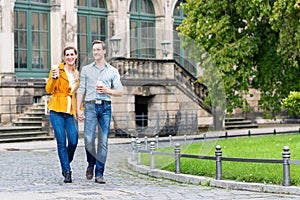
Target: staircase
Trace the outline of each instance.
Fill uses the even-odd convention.
[[[258,124],[257,123],[250,120],[246,120],[245,118],[241,117],[229,117],[231,118],[226,118],[225,121],[225,129],[237,129],[254,128],[258,128]]]
[[[40,140],[50,140],[54,139],[54,138],[53,134],[49,131],[49,127],[48,130],[44,130],[43,126],[44,120],[45,122],[45,110],[44,103],[36,103],[27,111],[22,114],[17,120],[13,121],[12,126],[6,126],[0,127],[0,142],[20,142]],[[46,119],[46,120],[49,124],[49,119]]]

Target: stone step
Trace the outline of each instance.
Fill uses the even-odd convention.
[[[39,104],[41,105],[34,105],[28,110],[35,110],[39,111],[39,110],[43,112],[44,112],[45,108],[45,105],[43,104]]]
[[[36,136],[32,137],[26,137],[10,138],[0,138],[0,143],[16,142],[20,142],[33,141],[48,140],[52,140],[55,139],[51,136]]]
[[[29,111],[34,112],[40,113],[43,112],[44,114],[45,108],[43,107],[34,107],[29,109],[31,110]]]
[[[258,128],[258,125],[256,124],[245,124],[243,125],[235,125],[225,126],[225,129],[237,129],[252,128]]]
[[[258,128],[258,124],[254,123],[250,123],[252,124],[246,124],[232,125],[227,125],[226,124],[225,129],[237,129],[252,128]]]
[[[36,107],[40,107],[44,108],[45,107],[45,103],[43,102],[41,103],[34,103],[33,106]]]
[[[49,140],[54,139],[54,136],[52,135],[47,135],[49,134],[48,131],[42,131],[42,127],[40,126],[11,126],[9,127],[0,127],[0,142],[21,142],[39,140]]]
[[[229,125],[239,125],[248,124],[252,124],[252,121],[250,120],[244,120],[240,121],[228,121],[226,122],[225,120],[225,124],[226,126]]]
[[[45,104],[46,103],[43,102],[39,103],[34,103],[31,107],[31,108],[24,112],[22,114],[18,119],[12,122],[14,126],[0,127],[0,142],[15,142],[39,140],[47,140],[54,139],[54,135],[47,135],[50,133],[47,131],[43,131],[43,119],[45,116]]]
[[[30,132],[36,130],[42,130],[42,127],[40,126],[3,126],[5,127],[0,127],[0,134],[5,133],[20,132]]]
[[[31,131],[26,132],[14,132],[0,133],[0,137],[1,139],[6,138],[11,138],[30,137],[43,136],[47,136],[48,132],[44,131]]]
[[[231,117],[229,118],[225,118],[225,122],[227,122],[240,121],[245,120],[245,118],[243,117]]]
[[[226,118],[225,121],[225,129],[237,129],[254,128],[258,128],[258,124],[253,122],[254,121],[248,120],[244,119],[246,118],[240,117],[233,117],[229,118]]]
[[[32,112],[28,111],[23,113],[25,114],[23,115],[28,116],[41,116],[45,115],[45,112]]]
[[[16,126],[40,126],[42,125],[42,121],[25,121],[21,120],[23,121],[13,121],[13,124]]]
[[[18,118],[20,121],[41,121],[42,119],[42,117],[38,116],[22,116]]]

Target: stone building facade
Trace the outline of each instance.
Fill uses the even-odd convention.
[[[180,48],[180,39],[177,34],[176,28],[184,18],[184,14],[179,5],[184,0],[0,0],[0,125],[9,124],[26,110],[31,104],[44,101],[46,94],[44,89],[50,66],[61,61],[63,48],[69,45],[77,47],[79,54],[78,68],[91,61],[91,42],[95,39],[100,39],[105,41],[107,45],[107,60],[117,66],[120,72],[125,89],[124,96],[113,99],[113,104],[114,113],[119,113],[119,117],[115,114],[115,119],[121,118],[121,112],[132,116],[145,112],[149,115],[155,115],[159,111],[172,115],[179,112],[186,113],[197,113],[197,125],[202,126],[210,126],[213,122],[213,116],[201,103],[201,98],[190,91],[195,91],[192,81],[196,79],[200,72],[188,59],[185,51]]]

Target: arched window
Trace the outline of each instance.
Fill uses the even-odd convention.
[[[153,5],[150,0],[132,0],[130,7],[130,57],[141,58],[155,58],[156,53],[155,48],[155,14]]]
[[[174,54],[174,59],[188,71],[195,76],[196,76],[197,72],[196,68],[196,64],[195,60],[188,57],[189,53],[189,51],[184,50],[181,46],[182,39],[178,36],[178,32],[176,29],[181,23],[185,18],[185,15],[181,5],[183,3],[185,3],[185,0],[180,0],[178,1],[177,2],[175,8],[173,12],[174,20],[173,29],[174,36],[173,34]]]
[[[14,10],[14,62],[16,75],[19,77],[28,77],[32,78],[47,77],[48,73],[48,66],[50,66],[50,9],[49,0],[16,0]]]
[[[92,61],[91,53],[92,47],[92,40],[100,40],[104,41],[107,40],[107,13],[106,2],[103,0],[77,0],[78,10],[78,35],[77,39],[79,56],[78,61],[79,66],[85,65]]]

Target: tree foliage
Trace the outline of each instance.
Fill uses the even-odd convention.
[[[245,98],[246,95],[250,95],[249,88],[259,89],[261,96],[259,102],[259,106],[261,110],[265,111],[266,117],[271,117],[275,114],[281,111],[281,99],[285,98],[291,91],[300,91],[299,79],[300,75],[299,69],[300,29],[300,0],[228,0],[224,1],[214,0],[188,0],[183,5],[183,9],[187,17],[177,29],[183,35],[192,39],[208,53],[221,75],[223,83],[225,88],[227,105],[226,107],[228,112],[232,112],[234,108],[242,108],[246,111],[249,106]]]
[[[300,92],[297,92],[291,91],[288,97],[284,98],[281,103],[282,103],[283,108],[285,108],[289,111],[289,115],[296,115],[298,118],[300,115]]]

